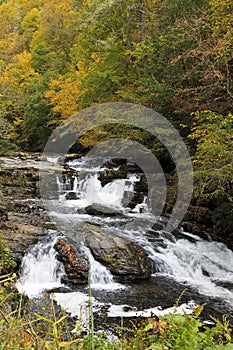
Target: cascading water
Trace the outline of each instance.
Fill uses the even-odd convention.
[[[83,247],[83,249],[89,260],[90,264],[90,280],[91,288],[94,289],[104,289],[111,290],[123,288],[123,287],[124,286],[114,282],[114,280],[113,276],[109,270],[104,266],[94,259],[90,251],[87,247]]]
[[[130,174],[128,179],[118,179],[103,186],[98,178],[98,174],[88,174],[85,178],[79,180],[77,176],[74,176],[73,185],[72,187],[71,183],[70,178],[66,176],[61,178],[63,179],[57,178],[58,190],[60,194],[60,199],[64,198],[64,193],[71,192],[76,193],[78,199],[73,202],[68,204],[75,204],[76,207],[84,207],[91,204],[96,203],[114,207],[114,208],[118,209],[122,208],[122,201],[125,191],[129,192],[133,192],[134,183],[140,179]]]
[[[194,244],[186,239],[178,239],[175,243],[171,242],[164,248],[159,249],[158,253],[154,253],[156,257],[161,259],[164,263],[168,265],[170,269],[170,275],[176,280],[182,282],[186,282],[198,288],[203,293],[207,295],[222,297],[232,304],[233,300],[233,293],[229,290],[218,285],[218,283],[230,281],[233,281],[233,273],[232,269],[233,263],[233,253],[223,244],[214,242],[198,241]]]
[[[154,276],[167,276],[178,282],[185,283],[197,289],[203,294],[208,296],[224,298],[229,304],[233,304],[233,294],[232,290],[221,286],[228,283],[230,288],[233,281],[233,253],[226,245],[222,243],[204,240],[192,234],[187,233],[182,230],[178,231],[179,237],[162,230],[156,231],[149,233],[140,231],[128,230],[123,236],[137,241],[139,245],[143,247],[147,252],[149,257],[155,264],[155,269]]]
[[[31,298],[40,296],[43,291],[52,289],[61,286],[61,278],[64,274],[64,270],[62,265],[57,261],[56,256],[56,252],[53,247],[57,240],[57,236],[53,234],[48,236],[46,241],[42,241],[36,244],[30,251],[23,259],[22,264],[22,269],[23,271],[20,278],[17,282],[16,286],[21,293],[25,293]]]
[[[128,174],[126,179],[115,179],[103,186],[99,180],[100,166],[91,166],[85,158],[75,161],[70,162],[70,168],[74,170],[73,178],[65,177],[57,178],[59,200],[52,199],[53,205],[49,214],[59,226],[60,230],[64,235],[71,233],[73,228],[77,227],[80,223],[88,221],[94,222],[111,230],[111,232],[135,242],[145,250],[153,263],[154,269],[150,286],[153,290],[152,297],[148,298],[153,305],[157,299],[162,301],[160,295],[161,291],[155,291],[157,286],[156,281],[166,281],[166,288],[174,288],[175,284],[189,287],[193,294],[201,295],[218,299],[231,305],[233,301],[233,253],[222,243],[206,241],[190,233],[178,230],[173,234],[163,230],[163,219],[160,223],[161,229],[147,229],[149,221],[157,221],[148,210],[145,197],[143,201],[133,209],[124,207],[123,202],[125,191],[133,194],[135,183],[141,178],[136,174]],[[24,259],[23,264],[23,273],[18,284],[18,288],[22,288],[29,296],[35,296],[44,289],[50,289],[61,284],[60,279],[63,273],[60,265],[57,261],[52,247],[55,241],[54,237],[54,242],[40,243],[32,249]],[[108,288],[107,297],[111,294],[109,289],[122,296],[126,295],[126,300],[130,295],[129,290],[133,290],[132,286],[121,289],[119,284],[115,283],[111,274],[104,266],[94,260],[89,250],[85,247],[91,266],[91,287],[95,290]],[[86,214],[84,207],[95,203],[113,208],[119,211],[119,215],[115,217],[94,216]],[[142,292],[139,288],[138,297],[133,298],[134,303],[147,293],[147,284]],[[71,199],[65,195],[70,192],[76,193],[76,199]],[[137,219],[135,224],[130,226],[131,218]],[[172,299],[173,303],[178,296],[176,293]],[[124,228],[125,223],[129,223],[128,227]]]

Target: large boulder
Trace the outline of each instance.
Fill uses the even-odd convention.
[[[85,209],[87,213],[87,214],[97,216],[115,216],[119,214],[119,211],[109,207],[99,204],[94,204],[87,206]]]
[[[80,252],[78,250],[74,245],[74,243],[68,242],[68,239],[62,238],[55,243],[54,247],[58,254],[57,259],[63,263],[65,268],[66,276],[63,277],[63,282],[67,283],[78,284],[88,284],[88,279],[89,265],[88,260],[86,256]]]
[[[99,181],[101,182],[102,186],[104,186],[109,183],[113,180],[118,179],[126,179],[127,177],[127,173],[126,175],[125,171],[109,169],[103,169],[98,177]]]
[[[135,244],[131,242],[126,239],[104,231],[100,228],[91,225],[89,226],[93,226],[89,233],[84,233],[85,244],[89,247],[95,259],[101,263],[108,268],[118,281],[133,281],[147,279],[150,277],[150,267],[148,259],[144,251]]]

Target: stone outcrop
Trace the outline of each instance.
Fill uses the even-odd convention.
[[[94,204],[87,206],[85,209],[87,213],[87,214],[91,215],[100,216],[115,216],[119,214],[119,211],[116,210],[112,208],[104,206],[104,205],[97,204]]]
[[[103,186],[104,186],[113,180],[118,179],[125,179],[127,174],[126,175],[125,171],[109,169],[105,169],[103,170],[102,170],[98,178],[102,185]]]
[[[92,227],[91,232],[87,233],[88,232],[84,233],[85,240],[85,244],[89,247],[95,259],[107,267],[115,277],[119,281],[133,281],[147,279],[150,277],[150,265],[147,257],[144,251],[135,244],[131,242],[126,239],[104,231],[100,228],[96,227]]]
[[[38,183],[39,179],[38,172],[33,166],[28,165],[28,167],[23,167],[22,164],[14,163],[8,163],[6,158],[5,163],[1,157],[0,159],[0,176],[1,180],[2,192],[4,196],[22,198],[30,197],[31,198],[38,194]]]
[[[60,238],[54,246],[55,250],[58,252],[57,259],[63,263],[65,269],[66,275],[62,279],[64,283],[81,284],[88,284],[88,279],[89,265],[87,257],[85,257],[83,253],[82,255],[74,245],[74,243],[68,242],[68,238]]]
[[[76,238],[72,235],[73,239],[69,238],[62,238],[58,240],[54,247],[58,254],[57,259],[64,264],[66,275],[63,279],[63,283],[82,284],[87,284],[88,280],[89,264],[88,258],[80,251],[78,241],[84,241],[86,246],[89,248],[94,258],[109,269],[113,275],[115,280],[121,282],[128,282],[148,279],[150,276],[150,263],[144,251],[135,244],[126,239],[105,231],[100,226],[93,224],[87,223],[77,227],[77,234]]]
[[[4,239],[7,243],[7,247],[12,251],[12,256],[17,264],[18,269],[24,255],[30,246],[36,244],[41,236],[45,234],[43,224],[45,216],[45,212],[37,200],[35,200],[38,194],[38,184],[39,178],[38,171],[39,155],[32,156],[28,155],[26,156],[11,158],[0,157],[0,182],[1,186],[0,191],[0,231]]]
[[[8,248],[12,251],[12,256],[16,262],[18,267],[20,266],[22,259],[28,248],[32,245],[36,244],[41,236],[45,235],[43,228],[37,225],[33,225],[27,222],[25,222],[24,217],[13,215],[8,215],[8,221],[0,221],[0,230],[3,235],[4,239],[7,243]]]

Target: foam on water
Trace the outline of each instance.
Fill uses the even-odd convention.
[[[151,315],[162,316],[169,314],[192,314],[194,310],[192,309],[196,307],[195,302],[191,301],[189,303],[185,303],[177,307],[176,306],[164,309],[163,309],[159,306],[158,306],[144,310],[137,310],[137,308],[133,308],[127,305],[111,305],[108,310],[108,317],[120,317],[118,316],[125,317],[150,317]],[[125,308],[129,309],[129,311],[124,311]]]
[[[89,298],[86,294],[79,292],[73,292],[69,293],[52,293],[51,298],[55,300],[62,308],[71,314],[71,316],[78,316],[81,320],[81,317],[84,321],[87,319],[88,311],[88,304]],[[91,300],[92,304],[94,302],[94,298],[92,298]]]
[[[22,262],[22,273],[20,279],[17,281],[16,286],[19,291],[26,294],[31,298],[35,298],[40,296],[44,290],[50,290],[62,286],[61,278],[64,273],[63,265],[57,261],[56,256],[56,252],[53,247],[56,241],[57,241],[57,237],[52,237],[46,242],[40,242],[35,245],[28,254],[25,255]]]

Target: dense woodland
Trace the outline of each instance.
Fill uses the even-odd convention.
[[[27,151],[42,151],[51,132],[62,121],[81,109],[99,103],[117,101],[137,103],[153,109],[165,116],[180,132],[188,146],[193,159],[196,179],[193,204],[211,208],[211,226],[231,236],[233,222],[232,205],[232,156],[233,146],[232,133],[233,117],[232,113],[233,97],[233,4],[231,0],[137,0],[63,0],[2,0],[0,7],[1,30],[0,35],[0,150],[3,155],[16,149]],[[82,143],[91,147],[96,141],[96,133],[90,133]]]

